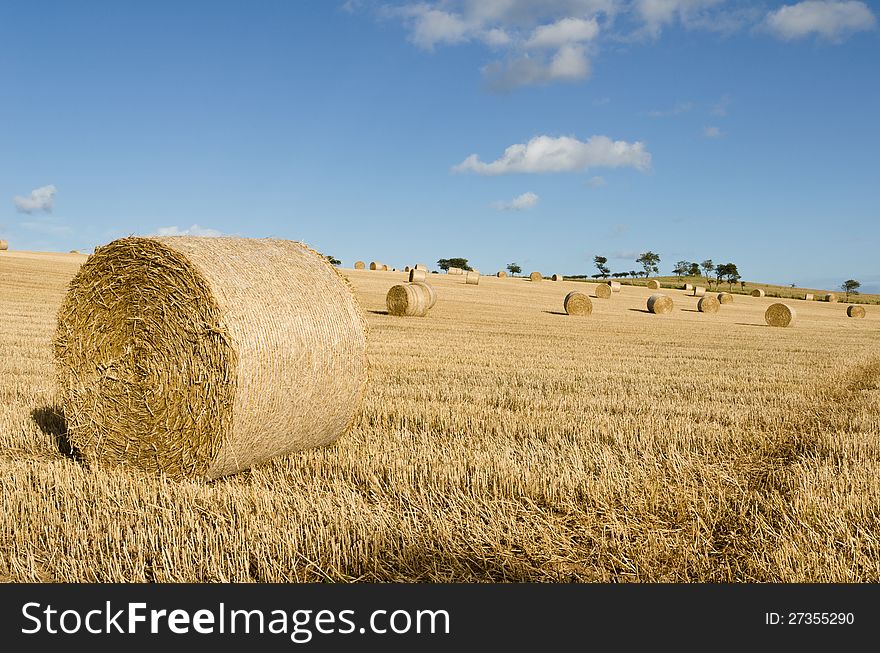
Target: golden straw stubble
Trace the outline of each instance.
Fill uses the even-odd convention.
[[[149,238],[124,238],[97,249],[73,278],[60,308],[54,346],[58,387],[71,443],[91,463],[120,463],[174,477],[214,478],[246,469],[269,458],[333,442],[346,430],[359,410],[367,375],[365,319],[346,279],[321,255],[301,243],[270,239],[175,237]]]
[[[594,293],[597,298],[607,299],[611,298],[613,290],[611,286],[606,283],[596,285]]]
[[[775,327],[786,327],[790,326],[796,316],[796,312],[794,308],[784,303],[774,303],[768,307],[765,313],[765,322],[769,325]]]
[[[717,297],[709,295],[704,295],[698,302],[697,307],[699,312],[713,314],[718,312],[721,304]]]
[[[671,297],[661,293],[655,293],[650,296],[647,301],[647,307],[648,311],[654,314],[666,314],[671,313],[674,307],[674,303]]]
[[[431,304],[429,294],[423,284],[408,283],[392,286],[386,295],[386,305],[389,315],[398,316],[424,317],[429,309]]]
[[[851,318],[864,318],[866,314],[866,311],[864,307],[859,305],[851,305],[847,307],[847,316]]]
[[[591,315],[592,310],[592,303],[589,297],[583,293],[576,291],[572,291],[567,294],[564,299],[564,309],[568,315],[581,316]]]

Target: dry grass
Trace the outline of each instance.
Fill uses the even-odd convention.
[[[487,278],[476,288],[444,275],[432,278],[442,299],[424,320],[404,320],[384,315],[388,279],[372,272],[347,270],[370,321],[369,353],[373,378],[351,432],[329,447],[296,454],[212,483],[170,480],[85,466],[68,451],[52,378],[51,339],[63,288],[84,256],[23,256],[0,256],[0,576],[17,581],[720,581],[880,581],[880,361],[876,360],[880,318],[870,307],[864,320],[846,319],[844,306],[815,302],[798,306],[798,328],[772,329],[762,325],[766,300],[743,297],[709,320],[694,311],[695,299],[681,295],[676,310],[660,321],[644,313],[647,289],[630,287],[614,302],[594,303],[591,319],[577,320],[561,315],[560,292],[590,291],[590,283],[526,284],[517,279]]]

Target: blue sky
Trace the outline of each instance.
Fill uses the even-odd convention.
[[[874,5],[856,1],[750,2],[715,0],[452,0],[419,2],[313,2],[19,2],[0,5],[0,235],[16,249],[65,251],[90,248],[128,234],[215,233],[299,239],[344,261],[377,259],[396,266],[462,255],[486,273],[515,260],[527,271],[592,274],[595,254],[606,255],[614,271],[635,269],[634,257],[648,248],[660,254],[664,273],[679,259],[736,262],[744,279],[832,288],[849,277],[880,293],[880,164],[880,30]]]

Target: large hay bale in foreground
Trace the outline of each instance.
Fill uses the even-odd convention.
[[[611,298],[613,290],[609,284],[601,283],[603,284],[597,284],[594,293],[597,298],[607,299]]]
[[[5,240],[0,240],[0,251],[4,251],[8,250],[8,242]]]
[[[659,280],[652,279],[648,280],[646,285],[648,289],[655,290],[659,290],[661,287]]]
[[[562,281],[564,280],[563,275],[557,274],[553,274],[551,277],[551,281],[557,282],[558,281]]]
[[[530,281],[541,281],[543,278],[540,272],[531,272],[529,276]]]
[[[717,298],[721,305],[733,303],[735,297],[731,293],[727,292],[718,293]]]
[[[406,283],[393,286],[386,295],[386,305],[389,315],[398,316],[405,316],[424,317],[431,306],[431,300],[430,295],[423,283],[415,284]]]
[[[768,307],[765,313],[765,320],[768,325],[776,327],[787,327],[792,323],[796,316],[795,309],[783,303],[774,303]]]
[[[825,296],[825,301],[831,303],[836,303],[838,300],[836,294],[832,293],[827,293]]]
[[[707,313],[713,314],[719,311],[721,304],[718,298],[710,295],[706,295],[701,297],[697,304],[698,312]]]
[[[705,296],[707,291],[705,287],[700,286],[696,286],[693,290],[693,296],[697,297],[701,297]]]
[[[847,316],[851,318],[864,318],[866,314],[866,310],[863,306],[855,305],[851,305],[847,307]]]
[[[357,260],[354,265],[354,269],[361,270],[365,269],[366,265],[365,265],[364,261]]]
[[[766,293],[765,293],[764,289],[756,288],[751,291],[750,295],[753,297],[764,297]]]
[[[426,281],[421,282],[415,282],[412,284],[422,287],[427,294],[429,302],[427,307],[432,309],[436,302],[436,292],[433,286],[432,286]]]
[[[618,281],[611,281],[607,283],[612,287],[612,292],[617,293],[621,292],[622,286],[622,284]]]
[[[505,278],[508,276],[506,271],[500,271],[495,275],[499,278]]]
[[[214,478],[246,469],[272,457],[333,442],[349,427],[359,408],[367,378],[365,319],[348,283],[323,256],[300,243],[269,239],[173,237],[133,238],[120,239],[96,250],[74,277],[59,311],[54,346],[58,385],[71,444],[91,463],[122,463],[175,477]]]
[[[465,283],[469,285],[478,285],[480,278],[480,273],[476,271],[470,270],[466,272],[465,279]]]
[[[412,282],[421,281],[425,281],[427,277],[427,273],[423,270],[414,268],[414,269],[409,270],[409,281]]]
[[[592,314],[592,303],[589,297],[583,293],[576,291],[571,291],[564,297],[564,309],[568,315],[583,316]]]
[[[655,293],[650,296],[647,301],[647,308],[649,312],[656,314],[667,314],[673,311],[674,305],[672,298],[662,293]]]

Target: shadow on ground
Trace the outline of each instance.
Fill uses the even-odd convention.
[[[83,459],[81,453],[69,440],[66,420],[61,408],[53,405],[36,408],[31,412],[31,416],[42,432],[54,439],[59,452],[63,455],[81,463]]]

